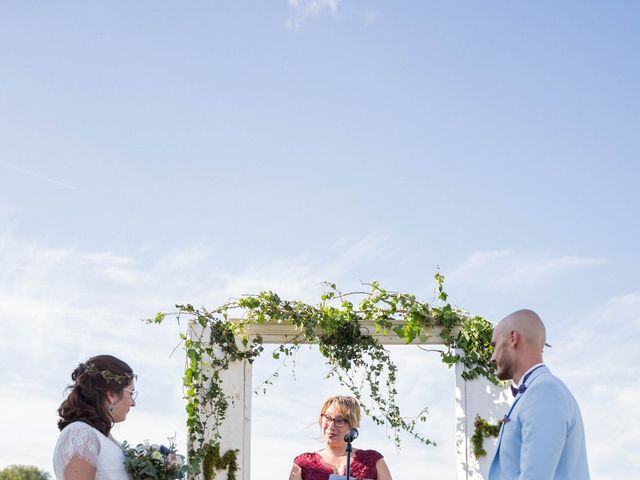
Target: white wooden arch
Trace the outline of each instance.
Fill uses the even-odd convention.
[[[477,414],[494,424],[506,412],[509,402],[505,390],[497,387],[482,377],[468,382],[461,377],[462,368],[460,364],[455,367],[456,385],[455,401],[456,405],[456,480],[483,480],[487,478],[489,466],[496,444],[496,439],[486,439],[483,445],[488,454],[479,460],[472,453],[471,437],[474,432],[474,421]],[[230,368],[221,374],[223,388],[234,400],[220,429],[221,436],[220,449],[221,454],[230,449],[239,449],[237,480],[250,480],[252,376],[251,364],[246,361],[240,361],[232,364]],[[283,324],[271,324],[269,325],[254,325],[249,332],[250,336],[261,334],[264,344],[281,344],[292,343],[292,339],[301,337],[293,325]],[[395,335],[372,335],[383,345],[407,345],[403,339]],[[417,340],[408,345],[428,344],[441,346],[444,342],[434,329],[428,340],[423,342]],[[226,480],[228,472],[220,470],[214,480]],[[368,333],[375,332],[373,322],[369,325],[365,323],[362,328]]]

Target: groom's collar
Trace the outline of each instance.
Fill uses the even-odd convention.
[[[532,366],[526,371],[523,374],[519,381],[519,382],[516,387],[519,388],[524,381],[528,376],[528,374],[537,368],[541,366],[545,366],[543,362],[536,364]]]

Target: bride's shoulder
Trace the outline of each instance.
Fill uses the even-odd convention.
[[[88,425],[82,422],[73,422],[65,427],[61,432],[55,447],[54,454],[54,468],[59,479],[59,472],[63,472],[67,464],[75,457],[88,462],[93,466],[97,466],[98,457],[102,449],[99,431]]]
[[[100,443],[102,434],[95,428],[81,421],[77,421],[71,423],[64,428],[60,433],[58,444],[70,443],[76,444],[89,443]]]
[[[86,423],[81,421],[75,421],[71,423],[70,423],[65,427],[63,431],[67,430],[71,431],[78,430],[95,430],[93,427]]]
[[[87,423],[80,421],[76,421],[69,424],[62,430],[61,434],[65,434],[85,432],[96,435],[101,433],[96,429]]]

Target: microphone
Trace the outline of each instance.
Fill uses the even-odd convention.
[[[357,438],[359,433],[357,429],[355,428],[351,428],[351,430],[345,435],[344,440],[345,442],[350,443]]]

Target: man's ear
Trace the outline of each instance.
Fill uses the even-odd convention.
[[[512,347],[516,347],[519,343],[520,339],[520,335],[518,331],[514,330],[511,330],[509,334],[509,340],[510,344]]]

